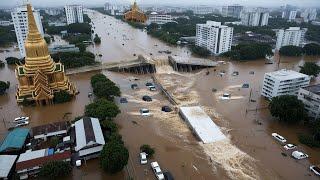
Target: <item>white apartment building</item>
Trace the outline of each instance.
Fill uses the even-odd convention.
[[[294,21],[296,19],[297,11],[295,10],[287,10],[282,12],[282,17],[283,19],[287,19],[289,21]]]
[[[46,10],[45,8],[45,13],[46,13],[53,16],[59,15],[62,11],[62,9],[54,8],[47,8]]]
[[[243,10],[243,6],[239,5],[232,5],[230,6],[223,6],[221,12],[222,16],[227,17],[241,18],[240,17],[241,11]]]
[[[264,26],[268,25],[269,13],[267,12],[254,11],[248,12],[242,11],[240,16],[241,18],[242,25],[249,26]]]
[[[27,8],[25,4],[24,6],[22,6],[15,8],[13,12],[11,12],[12,19],[15,30],[16,35],[19,49],[21,57],[25,57],[25,49],[24,45],[28,32],[28,25]],[[35,10],[32,6],[33,13],[37,27],[39,31],[42,36],[44,35],[43,27],[42,25],[41,18],[39,10]]]
[[[122,5],[120,5],[113,3],[108,2],[104,4],[104,10],[109,12],[112,15],[116,15],[123,14],[124,10],[125,12],[125,7]]]
[[[68,25],[74,23],[81,23],[85,22],[83,20],[83,6],[81,5],[67,5],[66,7],[65,5],[65,10],[67,21],[67,23]]]
[[[316,20],[317,14],[317,10],[315,9],[305,9],[305,11],[300,14],[302,15],[300,15],[304,22],[308,22],[311,21]]]
[[[229,51],[231,48],[232,41],[233,35],[233,27],[229,27],[224,25],[221,25],[221,22],[209,21],[207,21],[206,24],[197,24],[196,27],[196,46],[199,46],[208,49],[211,53],[216,55]]]
[[[174,22],[172,16],[167,14],[160,14],[156,12],[152,12],[148,17],[147,24],[155,23],[158,24],[165,24],[169,22]]]
[[[270,99],[277,96],[284,95],[298,95],[299,88],[308,86],[310,82],[310,77],[307,75],[295,71],[283,69],[278,71],[273,72],[265,73],[263,83],[261,95],[265,97]]]
[[[320,84],[316,84],[318,85],[313,85],[301,88],[300,89],[298,95],[298,99],[300,100],[304,103],[305,107],[305,109],[310,117],[317,119],[320,117]]]
[[[304,37],[307,30],[306,28],[300,29],[300,27],[289,27],[291,28],[284,30],[285,29],[280,29],[277,33],[277,37],[276,48],[278,51],[281,47],[291,45],[295,46],[299,46],[304,43]]]

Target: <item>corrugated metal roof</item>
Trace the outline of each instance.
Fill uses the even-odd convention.
[[[2,143],[0,147],[0,152],[3,152],[12,149],[18,149],[22,148],[29,133],[29,129],[23,128],[17,128],[9,132],[5,139]]]
[[[41,150],[32,151],[28,151],[24,153],[20,154],[20,155],[17,162],[20,162],[29,160],[38,158],[43,157],[47,155],[46,151],[47,153],[47,150],[45,149],[39,149]]]
[[[15,161],[17,157],[17,155],[0,155],[0,178],[6,178],[8,175],[13,166]]]

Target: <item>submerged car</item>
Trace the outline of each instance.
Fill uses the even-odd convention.
[[[140,155],[140,164],[143,164],[141,165],[146,164],[147,164],[147,154],[145,152],[141,152]]]
[[[28,121],[29,119],[29,117],[18,117],[14,119],[14,122],[24,121]]]
[[[297,147],[293,144],[287,144],[283,147],[287,150],[291,150],[296,148]]]
[[[226,93],[224,93],[221,98],[221,99],[225,100],[230,99],[231,95],[232,94]]]
[[[153,99],[149,96],[146,95],[142,97],[142,100],[149,102],[153,101],[151,100]]]
[[[141,108],[143,109],[140,109],[140,114],[143,116],[150,116],[151,114],[149,110],[150,109],[145,108]]]
[[[148,81],[145,85],[148,87],[154,86],[153,83],[149,82]]]
[[[149,86],[149,90],[152,91],[156,91],[156,87],[154,86]]]
[[[282,143],[286,143],[286,139],[280,135],[276,133],[272,133],[272,136],[278,141]]]
[[[25,120],[27,121],[22,121],[16,122],[18,123],[14,126],[16,127],[25,126],[29,124],[29,121]]]
[[[299,160],[304,159],[310,157],[308,155],[302,152],[298,151],[294,151],[293,153],[292,151],[292,157]]]
[[[164,176],[162,172],[158,163],[156,162],[152,162],[151,165],[152,168],[154,173],[155,173],[156,178],[159,180],[164,180]]]
[[[310,170],[316,174],[318,176],[320,176],[320,167],[318,166],[312,165],[311,167],[310,165]]]
[[[163,173],[164,175],[165,180],[174,180],[174,179],[171,173],[167,171]]]
[[[127,99],[123,97],[124,98],[120,98],[120,103],[128,103],[128,100]]]
[[[162,106],[161,110],[165,112],[171,112],[173,110],[168,106]]]

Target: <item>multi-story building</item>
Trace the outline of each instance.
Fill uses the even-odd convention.
[[[249,26],[264,26],[268,25],[269,13],[267,12],[253,11],[249,12],[243,11],[241,13],[241,19],[242,25]]]
[[[53,16],[59,15],[62,11],[62,9],[56,8],[47,8],[46,10],[45,8],[45,13],[46,13]]]
[[[304,42],[304,37],[307,30],[306,28],[300,29],[300,27],[291,27],[288,29],[282,29],[278,30],[277,35],[276,49],[278,50],[283,46],[293,45],[294,46],[299,46],[303,44]]]
[[[19,49],[21,57],[24,57],[25,55],[25,45],[24,47],[26,36],[27,38],[28,30],[28,20],[27,9],[26,5],[25,5],[15,8],[13,12],[11,12],[12,19],[14,26],[18,44]],[[32,8],[33,13],[37,28],[42,36],[43,38],[44,33],[39,10],[36,10]]]
[[[296,19],[297,11],[295,10],[286,10],[282,12],[282,17],[283,19],[287,19],[289,21],[294,21]]]
[[[195,14],[203,14],[201,15],[213,13],[215,11],[214,7],[208,6],[196,6],[191,8],[190,8],[193,12]]]
[[[226,52],[230,50],[231,48],[233,33],[233,27],[229,27],[224,25],[221,25],[221,22],[209,21],[208,20],[206,24],[197,24],[196,27],[196,45],[207,49],[213,54],[217,55]]]
[[[222,16],[229,17],[240,18],[240,14],[243,9],[243,6],[239,5],[234,5],[230,6],[223,6],[222,9]]]
[[[305,9],[305,11],[300,14],[302,15],[300,15],[304,22],[308,22],[311,21],[316,20],[317,14],[317,10],[315,9]]]
[[[113,4],[109,2],[108,2],[104,4],[104,10],[111,14],[112,15],[118,15],[123,14],[125,10],[125,6],[117,4]]]
[[[155,23],[158,24],[165,24],[169,22],[174,22],[172,16],[168,14],[161,14],[156,12],[152,12],[148,17],[147,24]]]
[[[85,22],[83,20],[83,6],[81,5],[67,5],[66,7],[65,5],[65,10],[67,21],[67,23],[68,25],[74,23],[81,23]]]
[[[278,71],[273,72],[265,73],[263,83],[261,95],[265,97],[270,99],[277,96],[284,95],[297,95],[299,90],[299,88],[308,86],[310,82],[310,77],[307,75],[295,71],[283,69]]]
[[[318,85],[313,85],[301,88],[300,89],[298,95],[298,99],[300,100],[304,103],[305,107],[305,109],[310,117],[317,119],[320,117],[320,84],[316,84]]]
[[[9,26],[13,23],[10,21],[3,20],[5,21],[0,21],[0,26]]]

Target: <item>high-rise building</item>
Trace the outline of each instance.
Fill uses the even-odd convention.
[[[27,38],[28,30],[28,24],[27,9],[26,5],[25,5],[15,8],[13,12],[11,12],[12,19],[14,26],[17,40],[20,53],[21,57],[24,57],[25,55],[25,47],[24,47],[26,36]],[[38,29],[42,37],[44,34],[43,27],[42,25],[40,13],[38,10],[32,9],[34,18]]]
[[[265,97],[270,99],[277,96],[284,95],[298,95],[299,88],[308,86],[310,82],[310,77],[307,75],[290,70],[283,69],[278,71],[273,72],[265,73],[263,83],[261,95]]]
[[[300,14],[302,15],[300,15],[304,22],[308,22],[311,21],[316,20],[317,14],[317,10],[315,9],[305,9],[305,11]]]
[[[297,11],[295,10],[286,10],[282,12],[282,17],[283,19],[287,19],[289,21],[294,21],[296,19]]]
[[[173,19],[171,15],[167,14],[163,14],[155,12],[152,12],[148,17],[147,24],[155,23],[158,24],[165,24],[169,22],[173,22]]]
[[[206,24],[197,24],[196,27],[196,45],[207,49],[213,54],[217,55],[228,51],[231,49],[232,40],[233,36],[233,27],[229,27],[224,25],[221,25],[221,22],[209,21],[208,20]]]
[[[17,65],[15,72],[18,83],[16,98],[17,102],[30,101],[34,102],[38,105],[52,104],[55,93],[63,90],[67,92],[71,95],[75,95],[76,91],[75,85],[71,83],[68,78],[65,74],[64,67],[61,63],[55,63],[49,54],[48,47],[46,42],[39,32],[36,23],[34,16],[32,12],[32,8],[30,4],[27,5],[28,29],[29,29],[26,40],[25,45],[26,56],[25,57],[25,65]]]
[[[253,11],[245,12],[247,11],[242,11],[241,14],[241,19],[242,25],[249,26],[264,26],[268,25],[269,13],[267,12]]]
[[[74,23],[81,23],[85,22],[83,20],[83,6],[81,5],[67,5],[66,7],[65,5],[65,10],[67,21],[67,23],[68,25]]]
[[[316,120],[319,119],[320,115],[320,84],[316,84],[316,85],[307,86],[307,87],[300,88],[298,95],[298,99],[302,101],[304,104],[305,109],[308,114],[309,117],[311,117]]]
[[[231,6],[223,6],[222,9],[222,16],[227,17],[229,17],[240,18],[240,14],[243,9],[243,6],[237,5],[233,5]]]
[[[278,50],[283,46],[293,45],[294,46],[300,46],[304,41],[304,36],[307,29],[300,29],[300,27],[291,27],[288,29],[281,29],[277,32],[277,36],[276,49]]]

